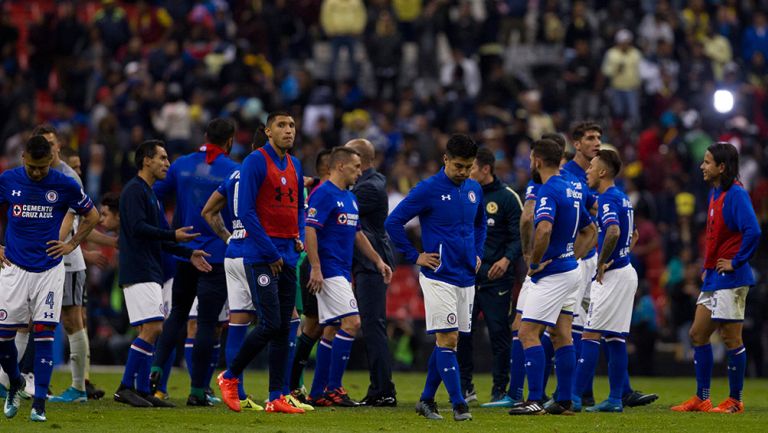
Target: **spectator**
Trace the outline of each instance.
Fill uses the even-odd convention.
[[[355,48],[365,28],[366,22],[366,10],[362,0],[324,0],[322,6],[320,20],[323,31],[330,38],[332,53],[330,75],[330,79],[336,79],[339,53],[342,48],[346,48],[351,69],[350,77],[357,77],[359,72],[359,66],[355,57]]]
[[[375,29],[368,42],[367,47],[368,56],[371,61],[376,82],[376,98],[381,99],[394,99],[397,94],[402,52],[402,40],[392,15],[386,11],[382,11],[375,22]]]
[[[611,80],[609,87],[612,111],[615,118],[620,118],[628,121],[632,125],[639,125],[640,117],[640,97],[639,93],[640,83],[640,63],[642,59],[642,55],[639,50],[632,45],[633,35],[628,29],[622,29],[616,33],[615,40],[616,44],[606,52],[602,66],[602,73]]]
[[[127,15],[124,9],[116,5],[116,0],[101,0],[102,8],[97,11],[94,17],[94,25],[99,31],[108,52],[114,55],[122,47],[130,40],[131,33],[127,19]]]

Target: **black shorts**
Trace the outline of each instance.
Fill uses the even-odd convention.
[[[299,269],[299,276],[298,281],[300,292],[303,309],[301,311],[303,315],[317,317],[318,315],[318,307],[316,295],[310,293],[308,289],[308,285],[310,270],[309,260],[305,258],[300,262]]]
[[[66,307],[73,306],[87,306],[87,293],[85,287],[86,271],[82,270],[83,271],[65,272],[65,276],[62,302],[62,306]]]

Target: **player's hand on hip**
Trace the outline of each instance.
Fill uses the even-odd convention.
[[[69,242],[63,242],[59,240],[52,240],[47,242],[48,247],[46,253],[50,256],[54,258],[58,258],[68,254],[72,252],[75,248],[77,247]]]
[[[5,248],[4,246],[0,246],[0,269],[1,269],[7,266],[11,266],[13,265],[7,258],[5,254]]]
[[[392,270],[385,262],[381,261],[381,262],[377,264],[377,267],[383,277],[385,284],[389,284],[392,278],[393,272]]]
[[[603,283],[603,278],[606,271],[612,266],[613,262],[613,260],[609,262],[604,264],[598,265],[597,273],[594,280],[601,284]]]
[[[282,268],[284,263],[282,258],[281,258],[276,261],[272,263],[269,264],[270,271],[272,272],[273,276],[277,276],[282,270]]]
[[[416,264],[421,266],[426,267],[434,271],[438,267],[440,266],[440,255],[436,253],[430,253],[424,252],[419,255],[417,259]]]
[[[493,280],[497,279],[503,276],[507,272],[510,262],[508,258],[504,257],[495,262],[491,267],[488,272],[488,279]]]
[[[720,258],[722,259],[718,259],[716,267],[717,272],[721,273],[732,272],[734,271],[734,266],[733,268],[732,260],[726,259]]]
[[[187,226],[179,228],[175,232],[175,238],[177,242],[181,243],[188,242],[200,236],[200,233],[190,233],[194,226]]]
[[[296,238],[294,247],[296,252],[300,252],[304,251],[304,245],[300,238]]]
[[[207,262],[206,257],[210,257],[210,254],[202,250],[194,250],[191,257],[190,256],[190,261],[193,265],[197,269],[202,272],[209,272],[212,270],[212,266]]]
[[[529,268],[528,274],[526,275],[531,276],[532,276],[542,271],[546,266],[552,262],[552,258],[548,260],[540,263],[535,271]]]
[[[311,294],[316,294],[320,292],[322,288],[323,277],[320,267],[312,267],[307,287]]]

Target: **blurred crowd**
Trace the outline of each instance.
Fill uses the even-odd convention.
[[[314,174],[316,153],[357,137],[367,138],[378,148],[378,168],[388,176],[393,204],[421,179],[439,170],[443,148],[451,132],[469,133],[496,153],[496,175],[520,192],[529,178],[529,144],[546,132],[564,132],[577,120],[592,119],[603,125],[603,142],[618,149],[625,163],[623,186],[635,204],[640,239],[633,256],[641,281],[634,321],[638,351],[644,353],[669,342],[679,360],[689,356],[686,342],[698,292],[707,195],[698,167],[708,144],[728,140],[741,151],[741,181],[750,192],[761,225],[768,223],[768,17],[768,1],[752,0],[142,0],[10,0],[2,3],[0,30],[0,163],[3,168],[19,165],[22,144],[36,124],[46,121],[58,128],[66,145],[80,155],[86,192],[96,200],[106,191],[117,191],[133,175],[132,152],[144,138],[164,138],[172,156],[190,152],[203,143],[202,129],[210,118],[224,116],[237,119],[238,133],[231,157],[243,159],[257,124],[273,109],[288,109],[301,129],[294,153],[303,161],[305,173]],[[112,285],[113,267],[92,271],[92,330],[108,339],[126,330],[120,320],[120,293]],[[750,292],[745,333],[757,373],[762,374],[764,316],[767,308],[765,240],[753,264],[760,284]],[[394,333],[412,335],[406,321],[421,314],[404,295],[404,302],[392,307]],[[644,359],[651,370],[654,358]]]

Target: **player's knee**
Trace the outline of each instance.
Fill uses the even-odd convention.
[[[689,336],[693,345],[698,346],[704,345],[709,343],[710,336],[704,331],[694,327],[689,330]]]
[[[448,333],[438,334],[437,340],[437,344],[439,347],[453,349],[451,350],[456,350],[458,345],[458,333],[454,332],[455,333]]]
[[[743,345],[743,341],[740,335],[735,335],[730,333],[726,331],[721,330],[720,334],[724,344],[728,350],[732,350],[737,348]]]
[[[355,335],[361,326],[361,321],[359,315],[355,315],[353,316],[349,316],[343,319],[341,328],[347,333],[351,335]]]

